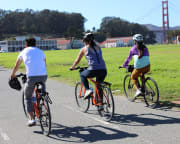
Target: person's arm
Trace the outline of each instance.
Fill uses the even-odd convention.
[[[17,59],[16,63],[12,71],[11,76],[12,79],[16,77],[16,75],[15,75],[19,68],[19,67],[21,64],[23,60],[19,59]]]
[[[84,48],[82,48],[79,53],[71,68],[71,69],[75,69],[75,67],[80,61],[84,55]]]
[[[122,66],[122,67],[126,68],[124,67],[127,67],[132,58],[133,54],[131,50],[130,49],[129,55]]]

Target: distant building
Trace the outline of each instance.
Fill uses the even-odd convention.
[[[0,41],[0,49],[8,52],[14,52],[23,50],[25,47],[25,41],[26,37],[24,36],[19,36],[21,37],[16,37],[16,40],[10,40]],[[40,37],[35,37],[36,41],[36,46],[41,49],[44,50],[58,49],[57,48],[57,41],[55,40],[40,40]]]
[[[180,36],[177,36],[177,44],[180,44]]]
[[[75,40],[77,39],[72,40],[68,40],[64,38],[58,38],[54,39],[57,41],[57,49],[63,50],[66,49],[79,49],[83,47],[84,45],[85,44],[81,41],[83,40]]]
[[[134,45],[134,41],[133,41],[132,37],[116,37],[114,38],[107,38],[104,42],[100,43],[101,47],[109,48],[112,47],[124,47],[133,46]]]

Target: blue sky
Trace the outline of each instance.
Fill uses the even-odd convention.
[[[94,27],[99,28],[103,17],[110,16],[112,16],[119,17],[128,21],[131,22],[142,24],[153,24],[158,26],[162,26],[162,0],[0,0],[0,9],[9,10],[13,10],[20,9],[24,10],[27,8],[35,10],[42,10],[44,9],[57,10],[61,12],[68,12],[70,13],[75,12],[80,13],[88,20],[85,24],[85,30],[90,29],[90,30]],[[180,26],[180,0],[169,0],[169,20],[170,26]]]

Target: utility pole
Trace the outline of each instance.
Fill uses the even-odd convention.
[[[168,0],[163,0],[162,3],[162,15],[163,23],[162,27],[163,31],[163,43],[167,43],[167,39],[168,41],[167,36],[167,35],[169,28],[169,21],[168,6]]]

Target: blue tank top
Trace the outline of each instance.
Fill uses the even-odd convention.
[[[96,70],[100,69],[98,70],[106,69],[105,63],[102,56],[102,52],[100,47],[97,48],[99,48],[98,50],[94,48],[90,48],[86,47],[86,48],[88,51],[87,56],[86,54],[86,58],[88,61],[88,70]]]

